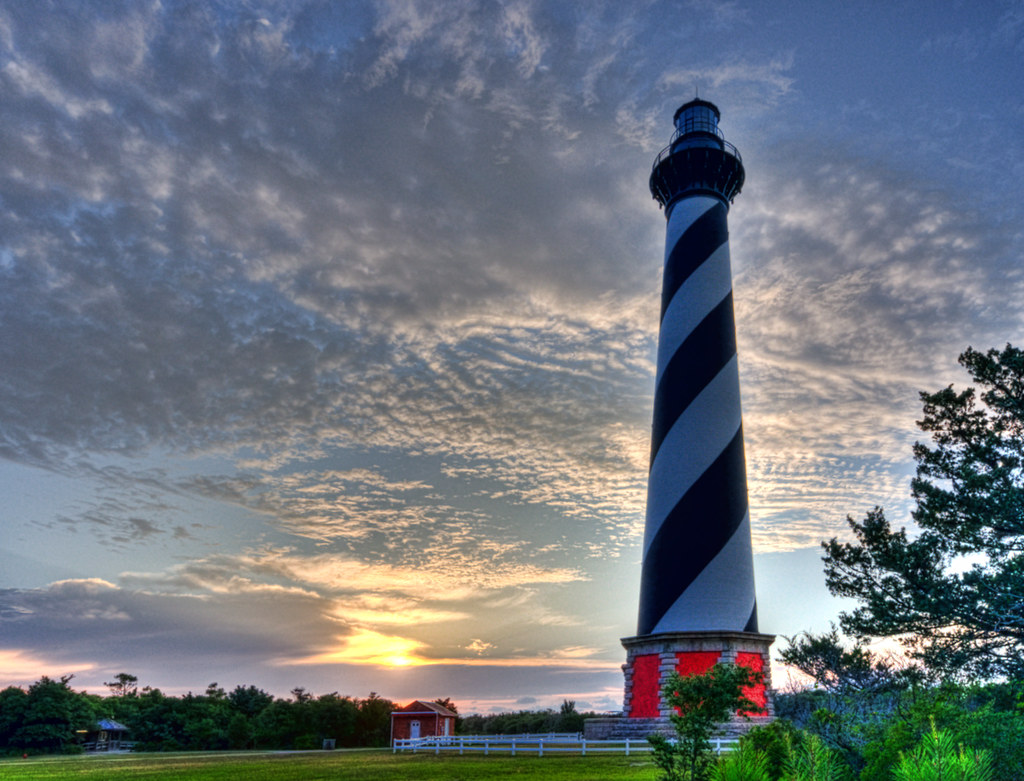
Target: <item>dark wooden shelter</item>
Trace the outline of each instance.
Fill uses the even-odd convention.
[[[131,748],[124,739],[129,728],[111,719],[100,719],[91,730],[86,732],[83,745],[86,750],[97,751],[119,751]]]

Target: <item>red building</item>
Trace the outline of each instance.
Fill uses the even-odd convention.
[[[397,711],[391,712],[391,736],[392,740],[453,735],[455,730],[456,713],[436,703],[417,700]]]

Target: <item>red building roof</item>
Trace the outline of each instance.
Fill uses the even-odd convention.
[[[416,700],[408,705],[396,711],[392,711],[392,715],[405,714],[435,714],[446,717],[457,718],[457,714],[449,709],[436,703]]]

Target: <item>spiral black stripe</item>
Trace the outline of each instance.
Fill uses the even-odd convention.
[[[732,296],[731,291],[691,333],[671,358],[656,388],[652,430],[651,459],[652,464],[665,437],[678,418],[701,392],[736,354],[736,343]]]
[[[736,531],[747,512],[747,498],[742,427],[727,447],[676,505],[661,525],[643,561],[638,634],[650,634],[664,615],[686,589],[721,551]]]
[[[695,220],[677,241],[666,259],[663,277],[662,298],[660,320],[664,319],[665,313],[675,294],[693,272],[723,244],[728,240],[727,217],[727,210],[724,204],[718,203]]]
[[[755,599],[755,603],[750,616],[745,626],[743,631],[750,632],[758,632],[757,608]]]

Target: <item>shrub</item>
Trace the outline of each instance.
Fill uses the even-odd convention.
[[[1024,781],[1024,718],[1021,714],[1011,711],[998,711],[989,705],[976,711],[967,713],[958,721],[956,739],[979,750],[984,750],[992,759],[994,778],[998,781]]]
[[[720,757],[710,774],[710,781],[772,781],[775,777],[770,773],[768,757],[749,743],[741,743],[739,749],[728,753]]]
[[[755,727],[740,739],[740,750],[748,748],[761,753],[765,758],[770,779],[781,779],[787,763],[793,749],[799,747],[807,738],[808,733],[797,728],[788,720],[778,718],[766,725]]]
[[[926,735],[917,750],[910,754],[903,754],[893,772],[896,781],[993,781],[994,773],[989,752],[971,750],[957,744],[949,733],[934,728]]]
[[[665,702],[676,711],[669,717],[677,735],[675,743],[671,743],[658,736],[650,736],[653,763],[663,770],[662,781],[702,781],[708,777],[715,763],[710,752],[710,736],[717,726],[728,721],[732,714],[760,711],[760,706],[745,695],[743,691],[762,682],[761,673],[736,665],[725,665],[718,663],[702,674],[681,675],[677,672],[670,674],[662,688],[662,695]]]
[[[832,750],[817,735],[810,735],[798,745],[793,747],[785,767],[784,778],[788,781],[846,781],[851,775],[849,766],[844,762],[838,753]]]

